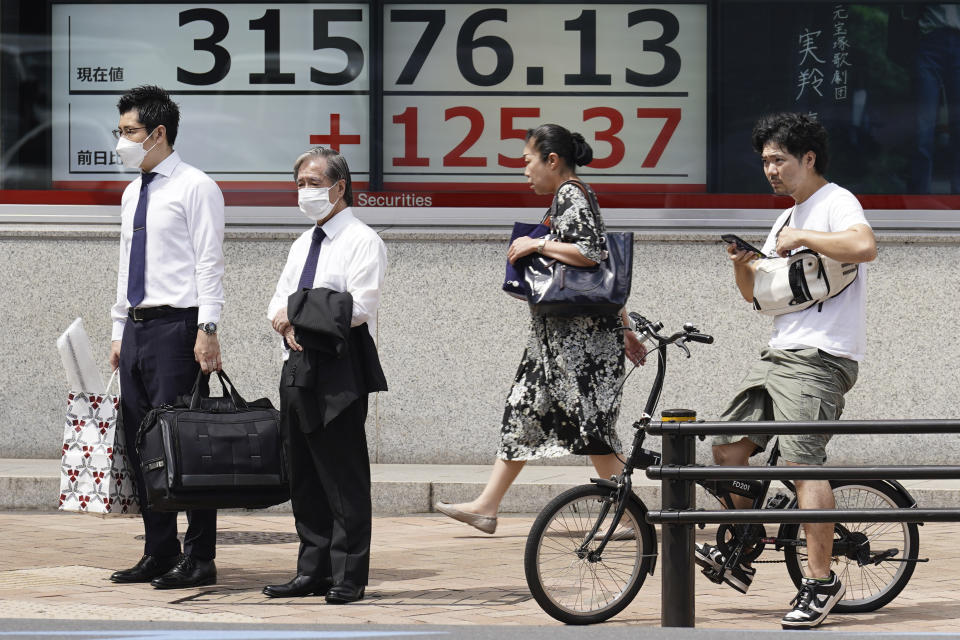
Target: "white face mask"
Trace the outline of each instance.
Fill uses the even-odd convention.
[[[131,169],[139,169],[145,157],[159,142],[158,139],[150,149],[146,150],[143,148],[142,143],[132,141],[122,136],[118,141],[116,147],[116,151],[124,167]]]
[[[322,220],[327,217],[337,202],[330,202],[329,197],[330,187],[322,187],[320,188],[302,188],[298,189],[298,200],[299,208],[307,218],[316,222]]]

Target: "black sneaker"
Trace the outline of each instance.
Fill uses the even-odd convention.
[[[703,568],[705,574],[709,571],[719,574],[726,560],[721,551],[717,547],[710,545],[697,543],[695,547],[695,562]],[[722,576],[723,582],[740,592],[746,594],[757,571],[748,565],[742,563],[728,568],[726,574]]]
[[[810,578],[803,578],[800,590],[795,598],[790,602],[796,606],[782,618],[782,627],[786,629],[809,629],[821,624],[833,607],[845,595],[845,587],[836,575],[831,570],[830,581],[824,582]]]

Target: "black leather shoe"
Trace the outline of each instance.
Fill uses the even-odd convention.
[[[288,583],[277,585],[268,585],[263,588],[262,593],[267,596],[272,598],[293,597],[302,597],[315,594],[323,596],[327,594],[332,585],[332,581],[328,579],[315,579],[310,576],[298,575]]]
[[[179,555],[161,556],[143,555],[136,565],[128,569],[117,571],[110,576],[110,580],[115,583],[146,583],[170,571],[177,563],[180,557]]]
[[[343,582],[330,587],[325,596],[326,602],[332,604],[342,604],[359,601],[363,599],[365,586],[357,586],[347,582]]]
[[[163,575],[151,581],[153,587],[159,589],[171,589],[195,587],[215,584],[217,575],[215,564],[213,560],[201,560],[188,555],[183,555],[175,567]]]

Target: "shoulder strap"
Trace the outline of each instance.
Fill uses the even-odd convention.
[[[783,229],[788,225],[791,220],[796,208],[796,205],[794,205],[786,219],[779,229],[777,231],[775,238],[778,238]]]
[[[789,223],[791,220],[796,208],[796,205],[794,205],[786,219],[777,232],[776,237],[778,237],[780,233]]]
[[[557,194],[566,184],[574,184],[583,192],[587,200],[591,213],[593,214],[598,227],[601,243],[606,245],[606,231],[604,223],[599,211],[599,205],[594,192],[589,186],[576,179],[571,179],[562,183],[557,189]],[[556,206],[556,196],[550,209],[553,211]]]

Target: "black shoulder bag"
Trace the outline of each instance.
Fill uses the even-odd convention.
[[[524,278],[528,288],[527,299],[534,315],[560,316],[585,315],[615,315],[625,306],[630,294],[632,279],[633,251],[633,232],[606,232],[595,195],[590,188],[576,180],[570,180],[560,185],[575,184],[583,191],[596,221],[604,250],[602,261],[591,267],[576,267],[536,253],[524,266]],[[556,214],[557,199],[556,194],[551,207],[551,221]],[[546,239],[559,240],[556,236],[550,235]]]
[[[248,403],[239,394],[223,371],[217,373],[223,388],[223,398],[202,397],[199,384],[207,374],[199,373],[190,396],[181,398],[176,406],[163,405],[150,411],[139,427],[137,444],[149,507],[160,512],[192,509],[247,508],[263,508],[282,503],[289,499],[288,475],[279,428],[280,414],[266,398]]]

